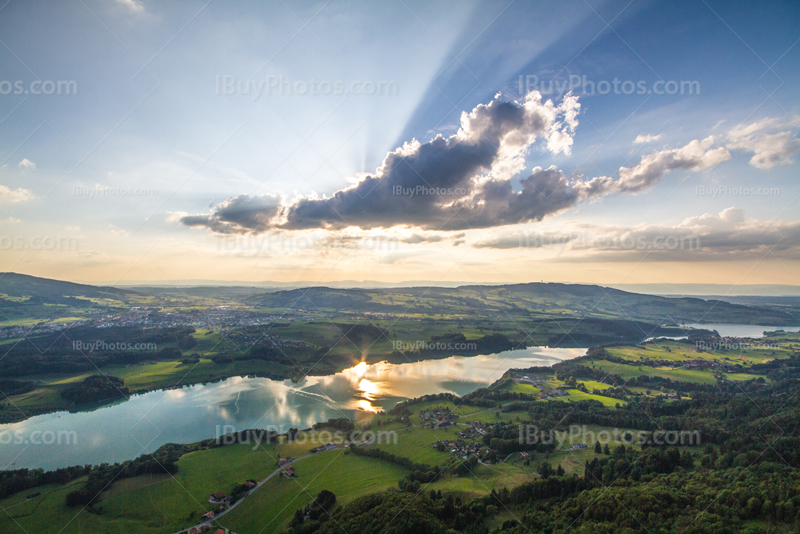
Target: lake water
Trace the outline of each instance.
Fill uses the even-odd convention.
[[[800,331],[800,326],[770,326],[754,325],[732,324],[685,324],[681,327],[701,329],[715,330],[723,337],[763,338],[765,331],[785,330],[787,332],[796,332]],[[650,341],[658,338],[675,340],[685,338],[686,334],[679,336],[653,336],[649,337],[644,341]]]
[[[722,336],[758,338],[763,338],[763,331],[773,331],[782,329],[788,332],[796,332],[800,331],[800,326],[769,326],[753,325],[731,324],[688,324],[683,326],[700,329],[715,330]]]
[[[527,349],[470,357],[455,356],[444,359],[402,364],[379,363],[370,365],[363,363],[333,375],[307,378],[299,383],[258,378],[233,377],[217,383],[193,385],[178,389],[161,390],[133,396],[129,400],[83,412],[60,412],[33,417],[20,423],[0,425],[0,470],[41,467],[49,469],[74,465],[110,463],[134,458],[167,443],[191,443],[236,430],[255,428],[270,428],[283,432],[292,427],[307,428],[318,422],[340,417],[355,418],[360,411],[388,410],[402,400],[435,393],[453,393],[460,396],[493,383],[508,369],[550,365],[585,354],[586,349],[532,347]]]

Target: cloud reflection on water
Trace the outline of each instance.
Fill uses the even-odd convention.
[[[234,377],[222,381],[136,395],[129,400],[83,412],[46,414],[18,423],[0,426],[0,430],[28,435],[33,431],[77,431],[79,446],[35,446],[11,443],[0,446],[0,467],[15,462],[14,468],[57,467],[126,460],[155,449],[167,442],[186,443],[214,437],[221,426],[229,425],[238,430],[253,428],[308,428],[317,422],[340,417],[356,418],[359,414],[389,409],[403,399],[444,392],[463,395],[494,382],[508,369],[547,365],[584,354],[586,349],[552,349],[538,347],[486,356],[456,357],[401,364],[380,363],[368,364],[363,362],[334,375],[306,378],[298,383],[260,378]]]

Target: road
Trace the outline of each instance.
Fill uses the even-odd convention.
[[[259,483],[252,489],[248,491],[245,495],[235,503],[211,519],[186,528],[176,532],[173,534],[183,534],[195,527],[200,527],[218,519],[226,514],[235,508],[247,498],[250,495],[257,490],[264,484],[274,476],[280,473],[286,465],[290,465],[318,453],[310,453],[310,454],[297,458],[277,469]],[[502,408],[502,403],[500,406],[491,408],[470,414],[471,415]],[[344,446],[333,446],[330,450],[344,448]],[[418,427],[420,425],[413,425],[405,428],[409,429]],[[364,444],[364,442],[360,442],[355,445],[359,446]],[[465,423],[456,423],[459,424],[467,424]]]
[[[202,526],[218,519],[237,507],[241,503],[249,496],[274,476],[280,473],[287,466],[318,453],[311,453],[309,454],[292,460],[292,461],[285,464],[274,471],[250,490],[239,500],[225,510],[216,515],[211,519],[189,527],[173,534],[182,534],[187,532],[193,528]],[[336,446],[327,450],[332,450],[343,447]]]

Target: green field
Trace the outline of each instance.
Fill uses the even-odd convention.
[[[584,385],[588,391],[599,390],[603,390],[608,389],[612,387],[611,385],[596,381],[590,380],[578,380],[578,382]]]
[[[236,445],[194,452],[183,456],[178,463],[179,469],[176,475],[146,475],[118,481],[103,497],[100,503],[102,514],[95,514],[79,508],[68,508],[64,503],[65,494],[81,481],[76,481],[66,486],[46,487],[41,496],[22,503],[30,491],[23,492],[0,502],[1,506],[10,513],[0,521],[4,532],[16,533],[49,532],[53,525],[68,525],[63,532],[67,533],[92,532],[114,534],[121,532],[139,533],[154,532],[173,532],[198,521],[199,516],[213,506],[206,501],[212,492],[229,490],[234,483],[241,483],[250,478],[260,480],[275,469],[273,447],[255,450],[250,445]]]
[[[538,388],[530,384],[525,384],[514,382],[516,383],[511,384],[507,391],[533,395],[537,395],[541,392]]]
[[[578,402],[585,400],[595,400],[601,402],[604,406],[612,408],[618,404],[623,405],[627,404],[627,401],[595,394],[585,393],[576,389],[567,389],[568,396],[554,397],[546,400],[551,401]]]
[[[279,476],[275,476],[234,510],[220,519],[219,525],[239,533],[249,532],[266,534],[282,531],[286,522],[294,515],[295,511],[311,502],[322,489],[332,491],[337,497],[337,504],[343,504],[359,496],[395,487],[398,481],[406,472],[402,469],[380,460],[347,454],[342,450],[333,450],[318,454],[295,463],[295,469],[298,475],[294,480]]]
[[[66,507],[64,503],[65,494],[83,484],[83,478],[64,486],[48,486],[36,489],[43,495],[25,501],[32,491],[24,491],[0,502],[0,506],[8,512],[0,521],[0,529],[14,533],[47,532],[50,525],[68,525],[62,532],[133,533],[158,532],[167,534],[197,523],[201,515],[213,506],[207,502],[209,494],[218,491],[227,491],[235,484],[250,479],[262,480],[275,470],[277,458],[290,455],[299,459],[294,464],[298,477],[290,480],[277,474],[229,513],[219,518],[218,525],[240,532],[281,532],[297,509],[307,505],[323,488],[335,493],[339,504],[344,504],[359,496],[397,487],[397,481],[407,473],[406,469],[379,459],[365,457],[337,449],[302,458],[319,439],[315,437],[318,431],[304,432],[307,440],[266,444],[258,448],[244,444],[194,451],[180,458],[176,475],[146,475],[120,480],[104,493],[98,507],[100,514]],[[460,461],[447,452],[439,452],[430,446],[436,441],[458,439],[458,433],[467,428],[466,420],[481,420],[487,423],[518,420],[524,412],[507,413],[468,405],[451,406],[454,412],[463,414],[456,426],[439,429],[428,429],[419,427],[419,411],[442,405],[441,401],[412,404],[411,427],[390,422],[390,415],[367,416],[360,424],[388,421],[379,430],[396,430],[397,441],[370,445],[423,464],[442,465]],[[476,465],[466,477],[447,475],[427,488],[469,498],[489,493],[493,488],[512,487],[537,478],[536,469],[541,461],[563,466],[571,472],[580,473],[583,465],[575,459],[591,454],[587,451],[563,452],[557,451],[524,463],[516,452],[497,465]]]
[[[398,491],[398,483],[410,470],[388,460],[362,456],[343,448],[310,455],[310,449],[321,441],[320,430],[302,431],[300,436],[307,439],[266,444],[256,448],[246,444],[196,450],[179,458],[176,475],[144,475],[118,480],[103,494],[95,511],[65,506],[65,496],[86,482],[82,478],[65,485],[50,485],[20,492],[0,501],[0,528],[5,532],[24,534],[51,531],[54,524],[66,534],[88,532],[105,534],[154,532],[168,534],[198,523],[201,515],[212,508],[207,496],[216,491],[228,492],[233,486],[249,479],[262,480],[275,471],[278,457],[302,458],[294,463],[297,479],[274,476],[230,512],[218,519],[218,525],[242,534],[282,532],[295,511],[309,504],[322,489],[335,493],[339,507],[361,496],[385,490]],[[488,494],[492,489],[509,488],[538,479],[542,464],[563,468],[566,475],[583,476],[585,462],[608,456],[593,449],[599,433],[614,429],[595,425],[584,426],[587,432],[560,444],[550,452],[531,452],[529,459],[522,458],[519,448],[505,448],[502,454],[493,451],[461,477],[456,473],[462,457],[431,447],[440,440],[457,441],[472,421],[488,424],[508,422],[515,433],[517,424],[536,424],[527,409],[543,401],[528,397],[519,398],[508,393],[539,393],[539,387],[514,381],[514,377],[530,372],[516,369],[482,392],[499,397],[469,398],[465,402],[493,399],[482,406],[469,405],[458,399],[423,400],[403,404],[409,412],[362,413],[356,426],[376,431],[395,432],[396,441],[387,436],[382,443],[360,445],[365,449],[376,448],[417,463],[449,467],[439,479],[425,486],[425,491],[440,490],[445,494],[468,499]],[[612,357],[626,352],[637,355],[621,363],[587,357],[579,361],[585,375],[595,379],[576,378],[557,366],[541,387],[563,389],[568,395],[547,400],[574,403],[591,399],[608,408],[632,409],[637,395],[662,396],[661,402],[674,402],[662,391],[632,387],[627,401],[596,393],[587,393],[564,384],[578,383],[591,392],[604,392],[613,386],[599,378],[599,373],[618,374],[624,379],[647,375],[671,379],[677,383],[726,386],[725,381],[744,381],[760,378],[757,374],[681,368],[681,359],[698,359],[693,353],[647,347],[613,347]],[[180,380],[199,381],[211,379],[225,367],[204,358],[197,366],[165,361],[138,366],[109,366],[111,374],[122,377],[133,390],[155,384],[169,385]],[[17,397],[29,406],[60,402],[59,390],[89,374],[75,376],[46,376],[35,391]],[[454,425],[438,429],[423,428],[420,413],[445,406],[458,416]],[[235,361],[229,371],[244,374],[247,365],[258,366],[263,361]],[[600,412],[596,404],[559,408],[562,412],[574,409]],[[657,367],[640,364],[641,358],[658,360]],[[481,435],[467,439],[484,446]],[[700,447],[688,447],[692,454],[700,454]],[[612,440],[608,445],[613,449],[622,442]],[[588,448],[571,449],[578,441]],[[38,491],[41,495],[26,499]]]
[[[712,370],[689,369],[662,367],[636,366],[605,361],[606,360],[594,360],[592,365],[605,371],[611,374],[616,374],[625,380],[645,375],[650,376],[655,376],[668,379],[675,381],[702,384],[716,384],[715,374]],[[760,375],[753,375],[742,373],[731,373],[724,375],[731,380],[748,380],[762,378]]]
[[[784,358],[790,356],[794,350],[785,345],[773,348],[747,348],[733,350],[697,351],[694,344],[681,343],[674,341],[660,343],[650,343],[634,346],[610,347],[606,349],[611,356],[619,357],[633,362],[650,359],[680,362],[691,360],[715,361],[733,363],[747,366],[756,363],[763,363],[778,358]],[[761,343],[772,343],[772,338],[762,340],[754,340],[753,342],[756,346]]]

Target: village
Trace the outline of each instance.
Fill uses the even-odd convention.
[[[432,447],[442,452],[449,452],[464,459],[475,457],[486,460],[483,462],[490,466],[492,462],[487,458],[496,456],[490,448],[479,442],[473,441],[469,441],[486,434],[486,426],[480,422],[471,421],[468,423],[469,429],[459,432],[459,439],[455,440],[443,440],[433,443]],[[434,413],[438,412],[445,421],[449,421],[451,416],[456,417],[446,409],[434,409]]]
[[[454,455],[461,457],[463,459],[467,459],[471,457],[482,457],[487,456],[490,452],[490,448],[475,442],[468,442],[462,439],[457,440],[444,440],[435,442],[431,447],[443,452],[449,452]]]
[[[743,372],[743,368],[741,365],[729,363],[717,360],[711,360],[698,359],[694,360],[690,360],[683,363],[681,367],[684,369],[695,370],[717,370],[729,373]]]
[[[420,418],[423,428],[432,428],[436,429],[454,425],[459,416],[457,414],[453,414],[449,408],[443,407],[437,407],[421,411]]]

